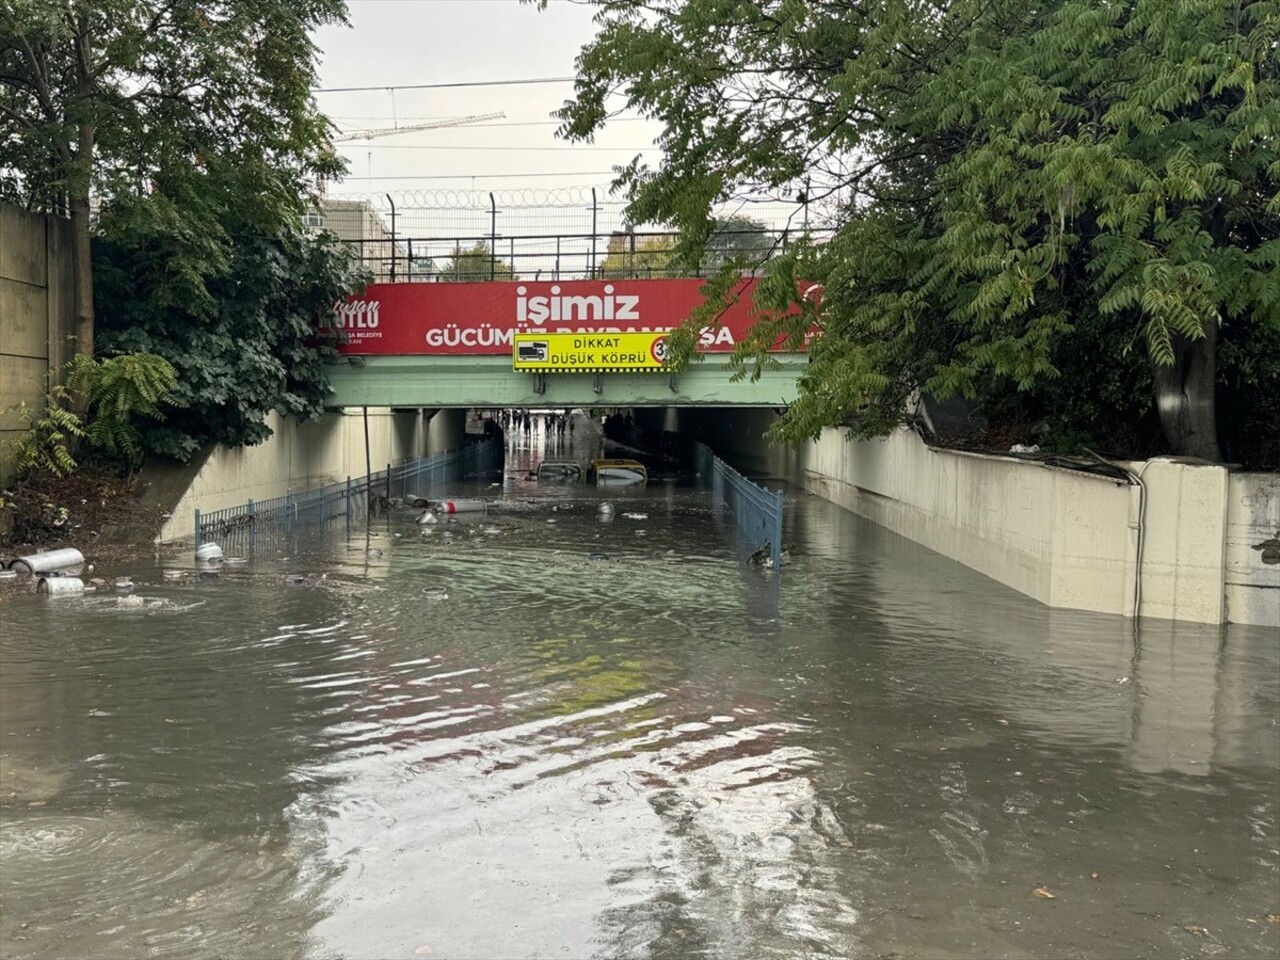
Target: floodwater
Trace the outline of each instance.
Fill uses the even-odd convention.
[[[612,523],[597,519],[595,489],[539,490],[519,477],[542,453],[538,435],[512,451],[502,509],[422,532],[406,512],[355,538],[320,539],[206,578],[165,579],[152,564],[129,567],[143,606],[121,606],[114,597],[12,598],[0,605],[0,957],[686,958],[851,957],[1275,957],[1280,950],[1280,640],[1273,633],[1055,612],[819,500],[793,494],[786,528],[794,562],[778,577],[754,568],[702,491],[666,483],[602,494],[618,506]],[[578,430],[579,457],[595,437]]]

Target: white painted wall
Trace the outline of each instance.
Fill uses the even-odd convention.
[[[1280,474],[1231,474],[1227,491],[1228,505],[1225,544],[1225,578],[1226,616],[1231,621],[1280,627],[1280,545],[1274,542],[1280,540]]]
[[[1136,493],[1127,485],[1101,477],[1005,458],[938,450],[923,443],[914,433],[904,430],[878,441],[849,441],[847,431],[832,429],[801,449],[785,455],[791,475],[805,487],[892,530],[1052,606],[1126,614],[1132,610],[1134,545],[1130,538],[1129,519]]]
[[[1124,465],[1141,480],[1141,486],[1010,457],[974,454],[930,447],[906,428],[882,440],[851,440],[846,429],[830,429],[798,450],[774,450],[770,470],[889,529],[1010,586],[1050,606],[1132,616],[1139,601],[1141,616],[1213,624],[1233,622],[1280,627],[1280,563],[1265,542],[1280,537],[1280,475],[1233,473],[1224,467],[1162,458]],[[743,431],[760,437],[759,412],[740,423],[726,421],[706,438],[732,456],[749,446]],[[1139,527],[1143,531],[1138,578]],[[756,460],[765,446],[756,439]]]
[[[196,475],[160,533],[157,541],[165,543],[192,537],[195,508],[207,512],[321,486],[328,483],[367,475],[362,410],[351,409],[324,415],[320,420],[301,424],[273,413],[267,418],[274,435],[258,446],[215,450]],[[374,472],[404,461],[462,445],[463,411],[442,411],[429,421],[426,414],[415,410],[369,409],[369,460]]]

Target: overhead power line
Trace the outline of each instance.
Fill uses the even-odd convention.
[[[367,176],[343,176],[341,181],[396,180],[453,180],[559,177],[577,177],[616,176],[615,170],[578,172],[571,171],[535,173],[485,174],[429,175],[389,175]]]
[[[376,85],[345,87],[315,88],[313,93],[379,92],[401,90],[444,89],[542,84],[574,82],[576,77],[564,77],[521,78],[515,79],[409,84]]]
[[[381,115],[343,115],[329,114],[329,119],[336,122],[349,123],[359,121],[386,122],[391,123],[398,121],[408,123],[441,119],[441,116],[407,116],[397,118],[393,116]],[[562,122],[551,120],[543,121],[509,121],[478,123],[468,125],[468,129],[475,129],[501,127],[560,127]],[[631,122],[654,122],[642,117],[619,117],[608,120],[610,125]]]
[[[654,145],[613,147],[597,145],[565,146],[497,146],[469,145],[444,145],[434,144],[412,145],[365,144],[356,142],[335,143],[336,149],[357,151],[396,149],[446,151],[478,151],[545,152],[550,151],[584,153],[589,151],[638,152],[655,149]]]

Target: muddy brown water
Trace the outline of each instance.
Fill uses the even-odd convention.
[[[642,492],[540,489],[516,479],[541,454],[538,436],[513,451],[503,509],[422,532],[404,512],[362,535],[314,538],[211,578],[167,579],[150,563],[128,566],[144,604],[124,607],[111,595],[59,600],[23,596],[0,606],[0,955],[8,959],[61,957],[1275,957],[1280,950],[1280,798],[1280,639],[1269,631],[1121,619],[1052,610],[819,500],[792,493],[786,529],[794,560],[779,579],[746,566],[731,528],[700,490],[659,483]],[[602,496],[618,506],[610,524],[595,513]]]

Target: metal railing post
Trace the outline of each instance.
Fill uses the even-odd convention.
[[[592,203],[592,223],[591,256],[589,276],[594,279],[596,270],[597,252],[598,214],[597,192],[595,187],[591,187]]]
[[[346,535],[350,538],[351,528],[351,477],[348,475],[346,479],[345,490],[345,517]]]
[[[194,547],[198,551],[201,545],[201,532],[200,511],[197,507],[194,511]]]
[[[389,193],[385,195],[390,205],[391,260],[390,273],[390,279],[393,283],[396,279],[396,265],[397,253],[396,246],[397,240],[396,219],[397,213],[394,201]]]
[[[256,538],[255,529],[256,523],[254,518],[255,514],[254,501],[249,499],[246,506],[246,512],[249,518],[248,532],[249,548],[250,554],[254,550]]]
[[[491,263],[490,276],[491,281],[496,280],[496,264],[497,260],[496,247],[496,201],[493,192],[489,193],[491,209],[490,254]]]

